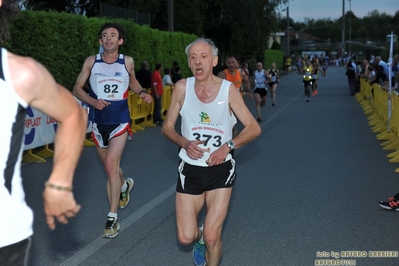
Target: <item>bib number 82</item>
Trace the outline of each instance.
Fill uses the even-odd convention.
[[[111,85],[107,84],[105,84],[104,87],[104,93],[118,93],[118,85],[116,84]],[[111,88],[112,86],[112,90]]]

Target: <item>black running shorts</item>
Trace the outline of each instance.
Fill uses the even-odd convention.
[[[178,167],[178,180],[176,190],[177,192],[194,195],[199,195],[206,191],[208,191],[220,188],[228,188],[233,187],[236,178],[235,165],[235,161],[236,160],[232,159],[222,164],[209,167],[197,166],[191,165],[181,160]]]
[[[260,94],[261,97],[265,97],[267,94],[267,89],[265,88],[255,88],[254,93],[255,95],[255,93]]]
[[[303,80],[303,85],[306,87],[310,85],[312,85],[312,81],[310,79],[309,81]]]

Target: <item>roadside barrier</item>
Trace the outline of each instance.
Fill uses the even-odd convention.
[[[169,86],[165,86],[163,90],[162,100],[162,104],[161,115],[162,119],[165,120],[167,111],[168,111],[170,104],[173,87],[174,86],[167,85]]]
[[[153,126],[157,126],[153,123],[153,119],[154,101],[150,104],[143,102],[141,98],[136,94],[131,91],[130,90],[128,98],[128,103],[130,111],[131,125],[132,132],[137,132],[137,130],[144,130],[144,127]],[[144,89],[149,93],[150,93],[150,89]]]
[[[45,163],[47,158],[53,157],[54,153],[52,147],[57,123],[53,120],[37,110],[30,108],[27,116],[25,120],[25,148],[22,160],[23,163]],[[157,126],[153,122],[153,117],[154,101],[150,104],[145,103],[138,95],[130,91],[129,93],[128,100],[131,122],[131,128],[134,133],[140,130],[145,130],[145,127],[153,127]],[[163,93],[161,114],[164,120],[170,104],[173,86],[166,86]],[[86,138],[84,142],[84,147],[89,146],[95,146],[91,138],[91,122],[88,123]],[[28,140],[35,143],[28,146],[27,143]],[[88,106],[79,101],[84,108]],[[145,89],[149,94],[151,89]],[[35,140],[40,137],[39,141]],[[51,130],[47,129],[50,127]]]
[[[383,148],[383,150],[391,150],[395,151],[387,155],[389,162],[395,163],[399,163],[399,95],[396,91],[392,91],[390,95],[388,91],[377,84],[370,85],[364,78],[361,78],[360,83],[360,93],[356,94],[356,98],[360,104],[368,120],[368,123],[372,130],[376,135],[377,140],[384,141],[380,144]],[[390,101],[391,114],[389,118],[389,103]],[[399,173],[399,167],[394,171]]]

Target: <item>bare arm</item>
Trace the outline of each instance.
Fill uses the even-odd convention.
[[[267,69],[269,70],[264,70],[264,74],[269,80],[271,77],[269,73],[269,71],[271,70]],[[267,81],[266,82],[267,84]]]
[[[91,69],[95,61],[95,57],[94,55],[87,58],[84,63],[81,71],[78,77],[73,90],[73,95],[74,93],[75,97],[84,102],[89,104],[95,108],[99,110],[101,110],[107,106],[111,104],[110,103],[102,99],[95,99],[87,94],[87,93],[84,88],[85,85],[90,75]]]
[[[233,140],[237,148],[241,147],[254,139],[260,135],[261,131],[260,126],[251,113],[243,100],[239,92],[235,88],[232,84],[229,89],[229,101],[230,107],[239,120],[244,126],[244,128]]]
[[[203,150],[197,145],[205,142],[203,141],[191,141],[187,139],[178,133],[175,129],[175,125],[178,118],[185,99],[186,83],[186,79],[180,79],[175,85],[172,95],[170,106],[168,110],[167,115],[161,130],[162,134],[171,141],[176,144],[180,147],[185,149],[188,156],[194,159],[202,158],[203,154]]]
[[[233,84],[231,84],[229,90],[229,103],[230,107],[239,120],[244,125],[244,129],[235,137],[231,140],[235,143],[235,148],[240,148],[260,135],[261,130],[259,125],[253,116],[250,112],[243,100],[239,92],[238,92]],[[225,144],[211,154],[208,160],[208,164],[213,165],[217,164],[224,161],[227,155],[230,151],[230,148]]]
[[[56,83],[50,73],[39,63],[31,59],[17,56],[9,54],[9,58],[11,78],[18,95],[34,108],[39,110],[55,119],[58,123],[54,144],[55,144],[53,167],[48,182],[54,185],[64,187],[71,187],[74,173],[82,149],[87,123],[87,115],[68,90]],[[55,218],[62,223],[67,223],[69,218],[74,217],[81,207],[75,203],[72,191],[62,191],[52,188],[46,187],[43,194],[44,206],[48,225],[51,229],[55,229]]]

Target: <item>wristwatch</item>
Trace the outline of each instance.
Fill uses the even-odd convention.
[[[226,143],[227,145],[230,149],[231,150],[235,149],[235,143],[234,142],[230,140],[231,141],[227,141]]]

